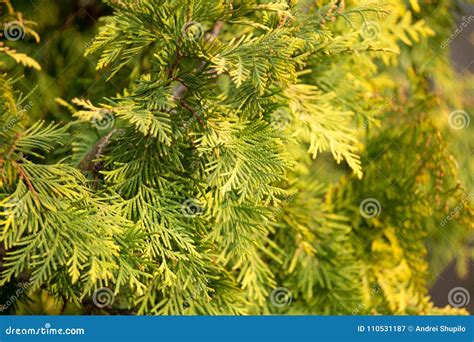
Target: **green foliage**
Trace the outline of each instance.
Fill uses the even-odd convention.
[[[96,71],[118,90],[102,91],[87,100],[80,91],[64,99],[56,98],[56,104],[73,114],[55,113],[51,116],[68,118],[64,124],[48,123],[23,115],[27,99],[14,91],[11,65],[0,63],[0,254],[2,286],[27,277],[32,290],[44,289],[64,302],[73,302],[87,312],[94,292],[103,286],[112,289],[116,299],[109,312],[149,314],[344,314],[363,313],[400,314],[459,313],[463,310],[435,309],[427,293],[431,275],[454,256],[454,251],[428,256],[427,246],[435,248],[445,243],[441,237],[452,232],[453,247],[464,246],[472,235],[472,210],[451,152],[459,149],[448,144],[449,128],[437,124],[441,112],[462,104],[458,91],[449,91],[434,99],[430,82],[442,80],[455,89],[453,73],[442,64],[448,56],[444,50],[430,57],[428,47],[437,47],[451,32],[428,13],[437,6],[441,20],[450,20],[451,2],[432,4],[398,1],[322,1],[195,0],[183,1],[147,0],[107,0],[113,13],[102,18],[96,38],[85,46],[87,58],[98,58]],[[36,61],[1,44],[0,56],[12,57],[17,63],[40,69]],[[274,290],[283,287],[292,292],[292,305],[275,305]],[[465,209],[440,232],[440,222],[462,201]],[[377,214],[364,212],[362,204],[368,199],[377,200]],[[11,18],[24,19],[6,2]]]

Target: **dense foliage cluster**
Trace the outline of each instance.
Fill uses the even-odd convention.
[[[42,55],[50,74],[72,73],[64,85],[40,71],[43,61],[35,59],[36,26],[7,0],[3,0],[3,35],[0,48],[0,282],[4,296],[17,281],[28,282],[30,294],[41,289],[80,312],[97,311],[97,290],[111,289],[115,299],[99,309],[113,313],[165,314],[410,314],[463,313],[461,309],[434,307],[427,292],[431,281],[447,262],[460,255],[460,271],[464,257],[472,252],[467,242],[472,238],[471,165],[460,152],[472,149],[468,109],[463,101],[466,84],[450,69],[445,42],[453,32],[456,4],[451,1],[237,0],[107,0],[96,38],[89,41],[86,34],[66,27],[67,38],[50,37],[62,57],[54,61]],[[50,13],[58,13],[58,4],[46,1]],[[66,67],[68,57],[74,65],[72,71]],[[97,72],[88,66],[95,59]],[[97,91],[84,96],[89,86]],[[38,31],[48,32],[40,21]],[[19,91],[30,85],[31,93]]]

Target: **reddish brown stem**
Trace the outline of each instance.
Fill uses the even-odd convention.
[[[13,162],[13,164],[15,168],[18,172],[19,176],[26,184],[28,188],[33,195],[36,200],[38,205],[40,204],[40,202],[37,193],[32,184],[29,178],[19,164],[15,162]]]
[[[205,125],[201,118],[195,111],[192,107],[183,100],[181,100],[180,103],[183,107],[192,113],[195,118],[199,121],[200,124],[204,129]]]

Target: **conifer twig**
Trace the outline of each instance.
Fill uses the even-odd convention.
[[[198,113],[184,100],[181,99],[180,102],[181,105],[193,114],[193,115],[199,122],[200,124],[204,129],[205,125]]]

